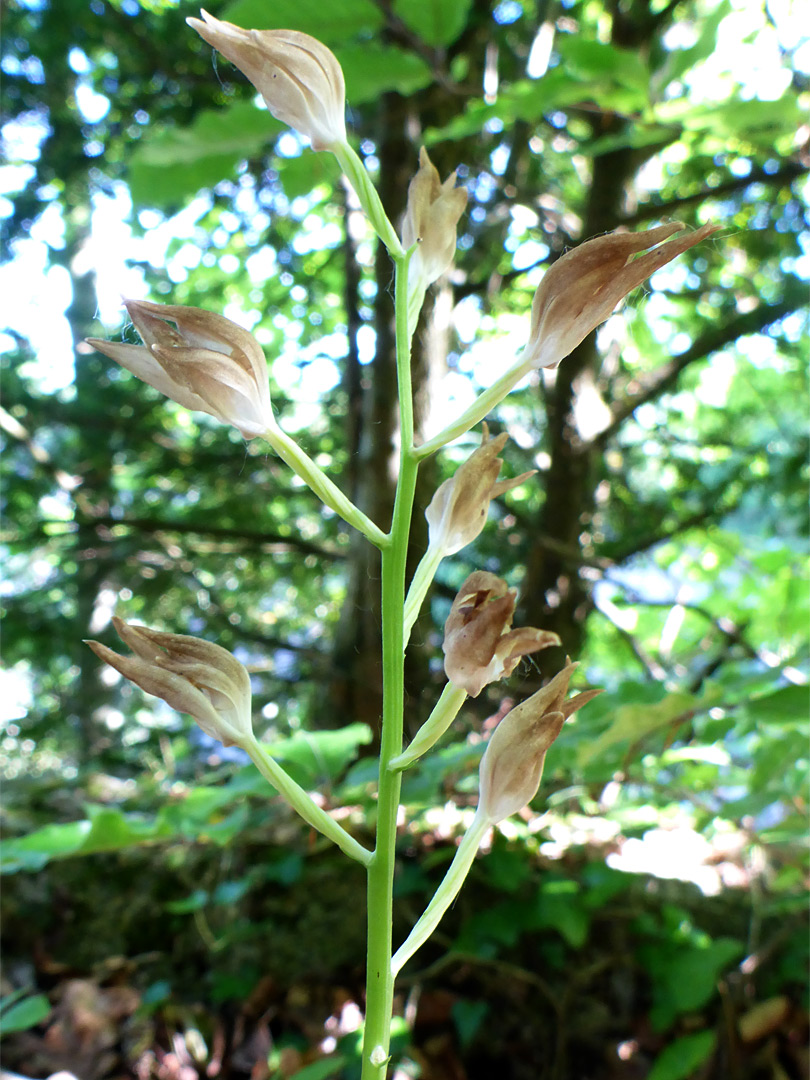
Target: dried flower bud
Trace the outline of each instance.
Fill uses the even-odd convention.
[[[263,351],[252,334],[223,316],[197,308],[140,301],[125,301],[126,308],[145,345],[141,346],[89,338],[88,343],[167,396],[188,409],[202,411],[238,428],[246,440],[264,434],[273,424],[266,363]]]
[[[512,673],[522,656],[561,643],[556,633],[528,627],[510,630],[516,602],[516,590],[509,589],[505,581],[493,574],[483,571],[475,571],[466,579],[454,600],[445,627],[443,649],[445,656],[445,671],[450,682],[475,698],[484,686]]]
[[[530,470],[511,480],[496,481],[503,461],[498,457],[508,438],[506,432],[490,440],[487,426],[484,422],[481,446],[457,470],[455,474],[438,488],[425,513],[429,527],[429,543],[431,548],[441,550],[444,557],[455,553],[478,537],[486,522],[491,499],[518,486],[537,470]]]
[[[587,241],[558,259],[545,274],[533,300],[529,341],[526,348],[526,357],[532,359],[534,368],[555,367],[596,327],[608,318],[622,299],[664,265],[718,230],[719,226],[707,225],[652,250],[646,251],[685,227],[682,223],[670,223],[639,233],[615,232]],[[631,258],[643,251],[648,252],[636,258]]]
[[[192,716],[206,733],[226,746],[239,745],[252,736],[250,679],[247,670],[226,650],[217,645],[190,636],[166,633],[128,624],[117,618],[112,620],[119,637],[133,650],[134,656],[122,656],[95,640],[87,642],[96,655],[146,692],[161,698],[174,709]]]
[[[346,141],[345,114],[345,85],[341,67],[333,53],[317,39],[296,30],[247,30],[225,21],[219,20],[202,10],[203,21],[188,17],[187,23],[245,74],[261,95],[272,115],[310,139],[314,150],[326,150]]]
[[[589,690],[565,701],[571,676],[578,664],[568,661],[565,668],[542,689],[513,709],[501,720],[490,739],[480,765],[479,780],[479,807],[490,824],[495,824],[526,806],[536,794],[542,776],[546,752],[558,736],[566,719],[598,694],[601,690]]]
[[[455,171],[442,184],[438,171],[431,162],[426,151],[423,147],[420,151],[420,168],[410,182],[406,210],[402,226],[403,247],[407,250],[419,242],[411,260],[409,274],[412,285],[425,289],[439,278],[452,264],[456,248],[457,224],[466,206],[468,195],[465,188],[457,187]]]

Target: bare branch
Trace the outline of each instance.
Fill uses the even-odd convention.
[[[642,405],[656,398],[676,383],[682,371],[692,364],[706,357],[742,336],[759,332],[796,310],[796,305],[790,298],[773,305],[761,305],[751,311],[728,318],[709,329],[697,339],[691,347],[665,364],[644,376],[637,377],[641,387],[638,392],[614,403],[611,409],[612,421],[587,445],[589,449],[595,447],[604,447],[630,416]]]
[[[733,177],[713,187],[704,188],[692,194],[657,203],[652,202],[640,206],[634,214],[623,217],[621,225],[635,225],[665,215],[677,212],[685,207],[695,205],[737,191],[743,191],[752,184],[766,184],[774,186],[787,186],[800,177],[808,174],[808,167],[799,162],[789,161],[773,172],[767,172],[763,169],[756,169],[744,177]]]
[[[175,521],[147,518],[120,518],[107,515],[94,517],[92,522],[94,526],[102,525],[112,528],[124,527],[147,533],[170,532],[185,534],[194,534],[220,539],[233,539],[257,545],[272,545],[276,551],[296,550],[330,559],[342,559],[348,553],[338,548],[321,546],[296,535],[284,535],[274,532],[253,532],[246,529],[222,527],[188,521]]]

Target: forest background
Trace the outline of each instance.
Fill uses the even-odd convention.
[[[537,468],[537,477],[497,501],[482,537],[443,566],[408,656],[408,728],[418,726],[441,688],[440,632],[456,588],[473,568],[493,570],[521,589],[517,622],[557,631],[586,683],[607,688],[553,746],[535,808],[501,825],[437,936],[401,978],[394,1075],[430,1078],[797,1078],[806,1075],[807,479],[808,84],[810,44],[800,31],[800,4],[662,0],[331,0],[210,0],[211,13],[247,27],[290,26],[319,36],[345,69],[351,134],[396,221],[423,143],[444,177],[455,169],[470,194],[453,271],[434,288],[416,336],[417,425],[429,435],[510,364],[527,337],[531,294],[551,261],[580,241],[620,226],[717,221],[722,232],[660,272],[555,372],[527,380],[490,419],[510,435],[505,474]],[[267,116],[247,82],[184,25],[196,6],[162,0],[11,0],[4,16],[4,331],[4,657],[2,708],[4,978],[0,1006],[5,1066],[36,1078],[64,1068],[78,1077],[354,1077],[363,967],[362,879],[295,821],[241,758],[207,739],[188,721],[104,673],[81,639],[110,640],[112,613],[232,648],[253,673],[256,726],[291,772],[362,834],[371,811],[379,698],[378,581],[373,557],[259,444],[171,404],[83,343],[87,335],[127,338],[121,295],[210,307],[251,328],[267,350],[273,399],[284,427],[375,521],[389,521],[396,433],[390,260],[372,242],[333,162]],[[549,650],[468,704],[438,752],[407,774],[397,897],[401,934],[440,880],[474,804],[478,760],[496,717],[559,666],[561,650]],[[420,506],[479,441],[475,433],[422,469]],[[413,566],[427,539],[416,530]]]

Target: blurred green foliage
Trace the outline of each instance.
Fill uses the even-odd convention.
[[[503,827],[409,985],[447,985],[456,996],[445,1021],[465,1058],[484,1070],[492,1031],[514,1077],[629,1076],[633,1058],[651,1080],[759,1072],[734,1033],[734,1016],[778,994],[804,1004],[808,698],[807,477],[807,155],[800,138],[809,92],[788,7],[776,18],[740,1],[515,3],[241,0],[213,6],[215,15],[258,27],[286,25],[317,34],[335,50],[346,72],[350,127],[370,170],[401,199],[423,141],[446,176],[456,167],[471,196],[453,275],[419,335],[442,383],[425,426],[493,376],[493,357],[511,358],[525,338],[532,294],[548,261],[592,232],[671,219],[722,224],[722,233],[660,273],[555,377],[519,388],[492,419],[511,433],[504,474],[537,467],[538,478],[499,501],[480,540],[442,568],[428,613],[417,623],[409,702],[418,723],[441,689],[440,634],[453,592],[471,569],[486,567],[522,587],[523,622],[554,626],[581,662],[580,681],[607,687],[554,744],[534,812]],[[356,978],[362,964],[361,883],[321,841],[306,835],[245,762],[206,740],[187,721],[102,673],[80,640],[109,634],[110,613],[220,642],[253,671],[257,727],[291,773],[363,835],[374,812],[373,723],[346,712],[337,689],[348,673],[339,645],[360,621],[353,538],[261,446],[176,407],[81,343],[87,334],[132,338],[112,321],[108,278],[137,284],[154,298],[220,310],[252,327],[267,351],[273,403],[288,432],[361,503],[385,485],[384,460],[363,450],[380,426],[390,274],[358,231],[334,161],[311,152],[254,104],[251,87],[183,25],[194,5],[153,0],[15,0],[6,13],[4,54],[10,296],[34,290],[38,314],[15,302],[4,339],[4,637],[7,697],[3,744],[7,951],[24,965],[0,1004],[4,1032],[44,1022],[35,954],[88,968],[111,954],[161,953],[138,971],[143,1010],[162,1017],[198,992],[214,1007],[246,998],[267,969],[281,980]],[[397,932],[403,935],[441,877],[474,799],[486,720],[536,688],[542,673],[528,660],[507,684],[487,688],[429,757],[406,774]],[[347,1035],[331,1059],[301,1066],[300,1079],[352,1074],[357,1042]],[[787,1077],[798,1068],[785,1049],[797,1030],[786,1024],[767,1044]],[[468,454],[478,436],[439,455],[433,488]],[[44,321],[71,332],[76,360],[37,333]],[[102,242],[112,205],[127,224],[111,253]],[[34,249],[42,281],[61,282],[68,299],[29,283]],[[79,931],[67,938],[54,916],[55,901]],[[276,1032],[281,1046],[301,1043],[292,1026]],[[759,56],[782,69],[757,79]],[[438,361],[430,334],[445,317]]]

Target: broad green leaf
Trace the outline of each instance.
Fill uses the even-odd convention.
[[[346,41],[360,33],[371,33],[380,29],[384,21],[382,10],[371,0],[263,0],[237,0],[225,8],[219,17],[247,29],[294,29],[310,34],[329,46]]]
[[[22,987],[3,996],[0,1000],[0,1014],[16,1002],[25,996],[28,991],[28,987]]]
[[[299,732],[290,738],[268,746],[268,750],[302,786],[317,786],[333,782],[355,758],[357,749],[371,741],[371,730],[366,724],[355,723],[334,731]]]
[[[449,45],[460,35],[466,24],[472,0],[394,0],[394,13],[428,45],[439,47]]]
[[[291,1080],[325,1080],[336,1075],[343,1070],[346,1064],[346,1059],[341,1053],[309,1064],[293,1074]]]
[[[4,841],[0,870],[5,873],[39,869],[53,859],[122,849],[175,838],[208,840],[224,844],[243,828],[247,819],[246,795],[265,797],[271,789],[252,765],[245,768],[222,786],[191,788],[159,809],[154,817],[125,813],[118,809],[90,804],[86,806],[88,820],[61,825],[47,826],[25,837]],[[313,788],[334,782],[355,758],[358,747],[370,741],[371,733],[367,725],[356,723],[336,731],[302,732],[272,745],[273,754],[299,783]]]
[[[719,977],[731,962],[742,955],[744,948],[740,941],[730,938],[719,938],[702,945],[695,943],[676,945],[670,942],[640,949],[640,956],[653,977],[654,1004],[650,1014],[652,1023],[657,1030],[665,1030],[678,1015],[702,1008],[715,994]]]
[[[603,906],[616,896],[630,889],[633,883],[633,875],[609,868],[602,862],[594,862],[585,867],[580,876],[583,886],[583,902],[586,908],[594,911]]]
[[[555,929],[572,948],[581,948],[587,939],[590,922],[590,917],[583,904],[578,885],[574,880],[559,880],[545,883],[535,901],[531,919],[531,926],[536,929],[549,928]]]
[[[720,0],[715,9],[696,25],[699,31],[697,39],[693,45],[682,49],[674,49],[670,51],[663,69],[657,76],[658,85],[665,86],[675,80],[679,79],[691,68],[712,54],[717,44],[717,34],[720,23],[732,10],[730,0]]]
[[[790,724],[798,722],[807,723],[810,712],[810,695],[806,686],[791,685],[781,688],[773,693],[749,699],[744,704],[745,713],[757,724]]]
[[[563,898],[555,897],[544,902],[541,910],[537,915],[534,921],[534,926],[538,928],[554,928],[572,948],[578,949],[582,947],[587,939],[590,922],[587,914],[582,907],[570,905]]]
[[[186,201],[193,194],[232,176],[239,162],[258,154],[284,127],[266,111],[250,102],[236,102],[224,109],[204,111],[188,128],[153,128],[143,135],[130,160],[129,179],[133,200],[136,205],[169,209]]]
[[[86,808],[91,826],[79,850],[83,852],[111,851],[154,839],[156,830],[155,820],[130,814],[125,814],[119,810],[90,804]]]
[[[623,131],[616,134],[603,136],[585,144],[583,148],[590,154],[594,156],[599,156],[623,147],[640,148],[649,146],[666,145],[680,137],[680,130],[672,126],[667,127],[659,125],[637,122],[627,125]]]
[[[637,52],[592,40],[573,34],[556,36],[554,49],[559,53],[563,65],[569,72],[574,71],[587,80],[606,79],[638,91],[640,103],[646,103],[650,78],[649,66]]]
[[[50,1014],[51,1006],[46,995],[39,994],[19,1000],[0,1013],[0,1038],[15,1032],[28,1030],[43,1021]]]
[[[203,159],[216,156],[244,157],[259,150],[282,126],[264,109],[251,102],[240,101],[231,104],[225,108],[201,112],[192,125],[186,128],[156,129],[151,138],[149,134],[142,136],[133,155],[133,161],[153,166],[194,165]]]
[[[710,1057],[716,1047],[716,1033],[708,1030],[678,1038],[663,1050],[656,1059],[647,1080],[685,1080]]]
[[[324,200],[329,198],[334,189],[335,183],[340,175],[338,166],[331,154],[313,153],[305,148],[298,157],[276,157],[273,163],[286,197],[290,200],[302,195],[306,195],[313,199],[316,187],[319,195],[323,192]]]
[[[243,897],[249,891],[250,885],[250,880],[246,876],[237,880],[225,881],[217,885],[212,895],[212,902],[215,904],[231,905]]]
[[[531,866],[522,847],[516,846],[508,846],[499,840],[494,845],[488,857],[487,866],[488,877],[492,887],[508,893],[516,892],[532,872]]]
[[[115,850],[177,837],[190,839],[207,838],[222,843],[231,838],[243,825],[246,812],[243,799],[249,794],[264,796],[271,789],[252,766],[248,766],[226,784],[219,787],[197,787],[161,808],[153,819],[126,813],[116,809],[87,805],[88,821],[48,827],[22,838],[5,842],[2,865],[5,872],[40,868],[53,858]],[[274,754],[300,783],[315,786],[332,782],[353,759],[359,746],[371,740],[368,726],[357,723],[333,732],[300,733],[273,746]],[[233,811],[223,818],[220,812],[235,803]]]
[[[59,858],[75,853],[81,846],[91,826],[89,821],[79,821],[66,824],[48,825],[22,838],[4,840],[0,857],[0,867],[4,873],[13,873],[19,870],[38,870],[53,858]]]
[[[490,1009],[489,1003],[485,1001],[473,1001],[461,999],[453,1004],[451,1014],[461,1045],[466,1048],[473,1040],[480,1028],[483,1021]]]
[[[396,91],[405,96],[430,84],[434,76],[425,61],[414,53],[375,42],[367,42],[362,44],[350,44],[336,50],[343,69],[346,83],[346,96],[349,106],[355,106],[373,100],[386,91]]]
[[[264,880],[277,882],[283,885],[289,886],[300,879],[304,870],[304,860],[298,852],[293,851],[273,858],[263,869],[262,876]]]
[[[749,140],[756,145],[764,145],[764,140],[771,140],[768,144],[772,147],[774,139],[782,135],[793,135],[804,117],[798,103],[791,95],[777,100],[744,100],[739,98],[693,107],[683,98],[657,105],[654,110],[656,118],[663,123],[672,122],[680,123],[686,131],[705,132],[715,137],[736,139],[743,142]]]
[[[579,764],[583,769],[606,751],[621,742],[630,741],[634,742],[646,735],[665,727],[686,713],[704,710],[716,701],[719,691],[715,688],[710,688],[700,697],[682,692],[669,693],[656,703],[629,703],[618,707],[608,728],[592,742],[581,745],[579,753]]]
[[[472,102],[466,110],[441,129],[430,129],[425,140],[428,145],[442,140],[461,138],[481,132],[488,120],[497,119],[507,124],[516,120],[535,121],[548,112],[582,100],[586,96],[582,82],[560,68],[556,68],[539,80],[520,80],[507,87],[500,93],[496,104],[488,105],[480,99]]]
[[[180,900],[165,902],[164,909],[171,914],[188,914],[201,910],[208,904],[210,897],[209,891],[202,889],[198,889],[188,896]]]
[[[534,925],[531,908],[525,903],[511,901],[506,903],[494,904],[485,912],[477,913],[467,920],[461,930],[456,946],[461,951],[474,951],[477,955],[494,956],[500,951],[499,946],[510,948],[515,945],[524,931]]]

